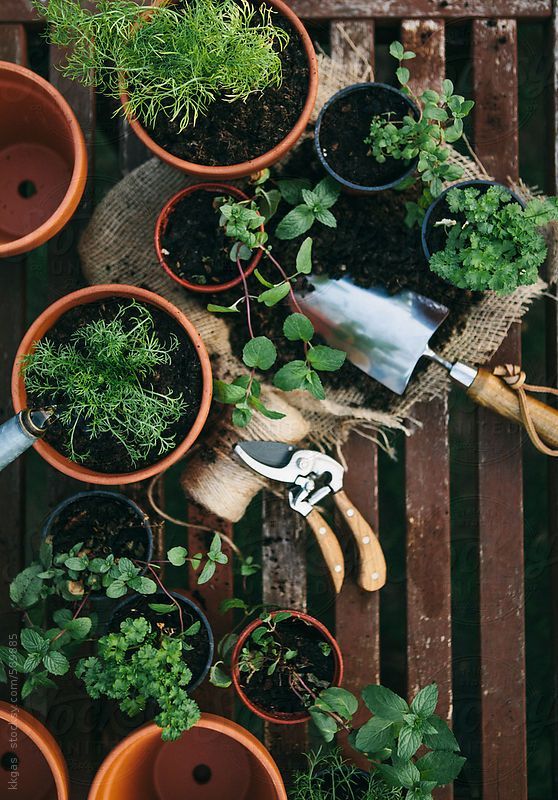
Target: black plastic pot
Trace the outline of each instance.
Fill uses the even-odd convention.
[[[396,119],[401,119],[410,112],[418,119],[419,110],[409,97],[394,87],[384,83],[371,82],[352,85],[341,90],[331,97],[322,108],[316,122],[314,144],[319,159],[326,171],[343,187],[349,191],[362,194],[368,194],[394,188],[415,171],[419,158],[409,163],[388,158],[382,166],[373,157],[367,155],[368,146],[364,141],[369,132],[370,123],[374,114],[392,112]],[[378,183],[359,183],[355,176],[341,175],[335,164],[336,158],[328,152],[326,131],[330,119],[340,104],[347,102],[356,103],[361,112],[352,117],[354,129],[352,141],[358,142],[356,154],[359,158],[368,159],[384,176]]]
[[[482,192],[486,192],[490,186],[502,186],[522,208],[525,208],[526,203],[519,195],[504,185],[494,181],[478,179],[478,180],[463,181],[452,185],[442,192],[432,203],[427,210],[422,224],[421,235],[422,248],[426,259],[429,260],[433,252],[436,252],[436,248],[432,249],[429,239],[435,223],[444,218],[451,213],[447,207],[445,200],[446,196],[450,189],[457,188],[475,187],[479,188]]]
[[[205,679],[213,662],[214,650],[214,636],[208,620],[200,607],[179,590],[169,591],[173,598],[177,600],[185,611],[195,618],[199,619],[207,636],[207,656],[204,660],[203,669],[199,669],[199,674],[192,673],[193,677],[192,682],[188,687],[189,692],[194,691]],[[121,622],[128,616],[140,616],[145,613],[143,609],[151,603],[169,603],[169,597],[161,591],[151,595],[133,595],[122,600],[113,610],[107,626],[107,632],[118,630]],[[128,609],[133,613],[129,614]],[[161,614],[161,619],[165,618]]]

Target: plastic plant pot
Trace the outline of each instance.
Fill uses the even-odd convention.
[[[7,798],[12,795],[20,800],[69,800],[69,782],[67,766],[61,751],[53,736],[44,725],[23,709],[9,703],[0,701],[0,797]]]
[[[165,205],[158,216],[155,228],[155,249],[159,262],[167,274],[176,282],[190,291],[205,294],[223,292],[233,288],[243,282],[240,274],[228,281],[220,284],[207,284],[203,285],[188,281],[175,273],[167,262],[163,252],[162,241],[168,224],[178,203],[185,198],[199,191],[204,191],[221,195],[229,195],[239,200],[249,200],[248,196],[238,189],[230,184],[212,183],[205,183],[188,187],[174,195]],[[244,277],[251,275],[260,262],[263,255],[262,250],[258,249],[249,262],[243,266]],[[215,212],[215,222],[218,226],[218,216]],[[259,230],[264,231],[263,223]],[[231,247],[234,243],[231,238]]]
[[[231,671],[233,684],[237,693],[244,704],[255,714],[268,722],[288,725],[304,723],[310,719],[310,714],[305,711],[294,713],[271,712],[262,707],[257,705],[250,700],[241,684],[241,674],[238,667],[239,658],[244,646],[254,630],[261,625],[261,620],[256,619],[243,630],[234,648],[231,658]],[[344,669],[342,653],[337,642],[330,632],[319,620],[302,612],[291,610],[274,611],[271,616],[288,611],[291,616],[304,621],[318,630],[322,635],[325,641],[331,645],[335,663],[335,669],[331,686],[340,686],[342,682]]]
[[[62,229],[75,212],[83,193],[87,175],[87,158],[84,136],[73,112],[63,97],[53,86],[30,70],[18,65],[0,60],[0,257],[9,257],[27,252],[46,242]]]
[[[205,423],[210,409],[212,394],[212,375],[209,357],[199,333],[187,317],[169,301],[154,293],[137,287],[118,284],[93,286],[68,294],[48,307],[30,326],[19,347],[13,364],[11,389],[13,406],[16,413],[28,407],[24,381],[19,369],[22,357],[31,351],[34,343],[44,337],[62,315],[74,307],[110,298],[123,298],[154,306],[169,315],[184,329],[194,346],[201,364],[202,387],[198,414],[187,435],[172,451],[155,463],[140,469],[123,473],[101,473],[76,463],[63,455],[45,441],[39,439],[34,445],[35,449],[49,464],[64,474],[81,481],[102,485],[125,484],[145,480],[163,471],[181,459],[197,439]]]
[[[308,60],[308,89],[305,103],[297,121],[285,138],[269,151],[248,161],[226,166],[207,166],[179,158],[163,148],[151,137],[143,126],[135,119],[130,120],[131,127],[138,137],[154,155],[177,169],[207,181],[224,180],[232,180],[248,176],[270,167],[285,156],[294,146],[305,131],[315,104],[318,88],[318,62],[312,41],[300,19],[283,0],[266,0],[269,5],[289,22],[301,39]],[[127,96],[124,91],[121,100],[124,105],[127,101]],[[155,0],[156,5],[164,0]]]
[[[422,224],[421,233],[421,239],[423,251],[426,259],[429,260],[433,252],[429,243],[429,238],[432,232],[433,226],[438,216],[441,220],[446,215],[441,211],[444,207],[447,193],[454,188],[462,189],[468,187],[478,188],[483,192],[487,191],[490,186],[502,186],[522,208],[525,208],[526,203],[519,195],[504,185],[494,181],[478,179],[474,180],[464,181],[454,184],[443,191],[431,204],[427,210]],[[448,208],[447,213],[451,213]]]
[[[287,795],[279,769],[265,747],[250,733],[236,723],[215,715],[203,713],[199,722],[176,742],[162,742],[160,728],[152,723],[144,726],[127,737],[112,750],[98,771],[89,794],[89,800],[193,800],[224,800],[229,797],[238,800],[287,800]]]
[[[324,144],[324,132],[328,123],[328,119],[335,111],[339,104],[365,99],[366,95],[373,99],[375,95],[384,94],[385,112],[394,111],[401,117],[405,114],[411,113],[416,117],[420,116],[418,109],[408,96],[397,89],[385,83],[369,82],[356,84],[344,88],[332,96],[321,109],[315,127],[314,146],[318,157],[325,170],[347,191],[365,195],[394,188],[414,172],[418,163],[418,158],[414,159],[411,163],[389,159],[393,164],[389,179],[384,180],[380,183],[371,185],[363,184],[344,176],[330,164],[330,157]],[[361,140],[363,150],[362,155],[376,163],[373,156],[366,156],[366,150],[368,146],[363,142],[369,130],[363,127]],[[372,111],[367,126],[372,119]]]

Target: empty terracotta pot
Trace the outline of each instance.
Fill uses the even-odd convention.
[[[49,240],[64,226],[76,210],[84,190],[87,173],[87,159],[84,136],[73,112],[60,93],[49,83],[28,69],[8,62],[0,62],[0,258],[27,252]]]
[[[89,800],[197,800],[223,800],[230,798],[237,800],[287,800],[287,794],[279,771],[269,752],[254,736],[237,724],[222,717],[204,713],[196,726],[182,735],[177,742],[162,742],[159,727],[151,723],[137,730],[117,745],[102,764],[91,787]]]
[[[59,747],[53,737],[44,725],[23,709],[5,702],[0,702],[0,797],[5,798],[12,796],[20,800],[69,800],[69,781],[66,763]]]
[[[109,284],[92,286],[66,295],[47,308],[30,326],[21,343],[15,356],[12,374],[12,402],[16,413],[27,407],[25,384],[20,372],[20,366],[23,356],[31,351],[34,343],[44,337],[60,317],[73,307],[111,298],[122,298],[152,305],[167,313],[186,331],[196,350],[201,364],[202,387],[198,414],[186,437],[169,453],[153,464],[130,472],[116,473],[104,473],[95,471],[72,461],[46,442],[40,439],[33,445],[37,452],[53,467],[75,479],[91,483],[105,485],[125,484],[144,480],[163,471],[182,457],[198,437],[208,416],[212,395],[212,375],[209,357],[199,333],[187,317],[169,301],[154,293],[137,287],[120,284]]]

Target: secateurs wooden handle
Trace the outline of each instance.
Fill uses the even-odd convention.
[[[386,580],[386,564],[379,540],[370,526],[351,502],[343,490],[344,467],[334,459],[318,451],[298,450],[293,446],[275,442],[240,442],[233,449],[246,465],[263,476],[290,484],[289,493],[289,502],[292,508],[306,518],[315,536],[332,578],[336,591],[340,592],[344,578],[344,557],[336,535],[315,507],[323,498],[332,493],[337,507],[343,515],[355,540],[359,556],[359,567],[358,584],[364,591],[374,591],[382,587]]]

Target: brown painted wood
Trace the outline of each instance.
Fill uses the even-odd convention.
[[[5,22],[16,22],[20,23],[36,21],[37,15],[30,0],[0,0],[0,23]]]
[[[373,19],[378,20],[416,18],[443,18],[447,19],[464,18],[483,18],[491,16],[523,18],[542,17],[550,17],[552,13],[552,0],[475,0],[421,0],[293,0],[290,4],[294,11],[303,19]]]
[[[421,20],[406,19],[402,21],[401,30],[402,42],[408,50],[415,52],[416,56],[409,65],[411,73],[411,87],[417,95],[428,88],[439,90],[445,75],[445,26],[443,21],[429,19]]]
[[[522,431],[489,412],[481,409],[478,416],[481,655],[481,683],[483,800],[498,800],[503,797],[527,799],[523,539],[522,467],[521,454]],[[473,22],[473,43],[475,98],[475,141],[478,155],[497,179],[516,178],[518,170],[517,108],[517,33],[515,20],[488,20]],[[519,362],[520,357],[520,328],[516,325],[491,363]]]

